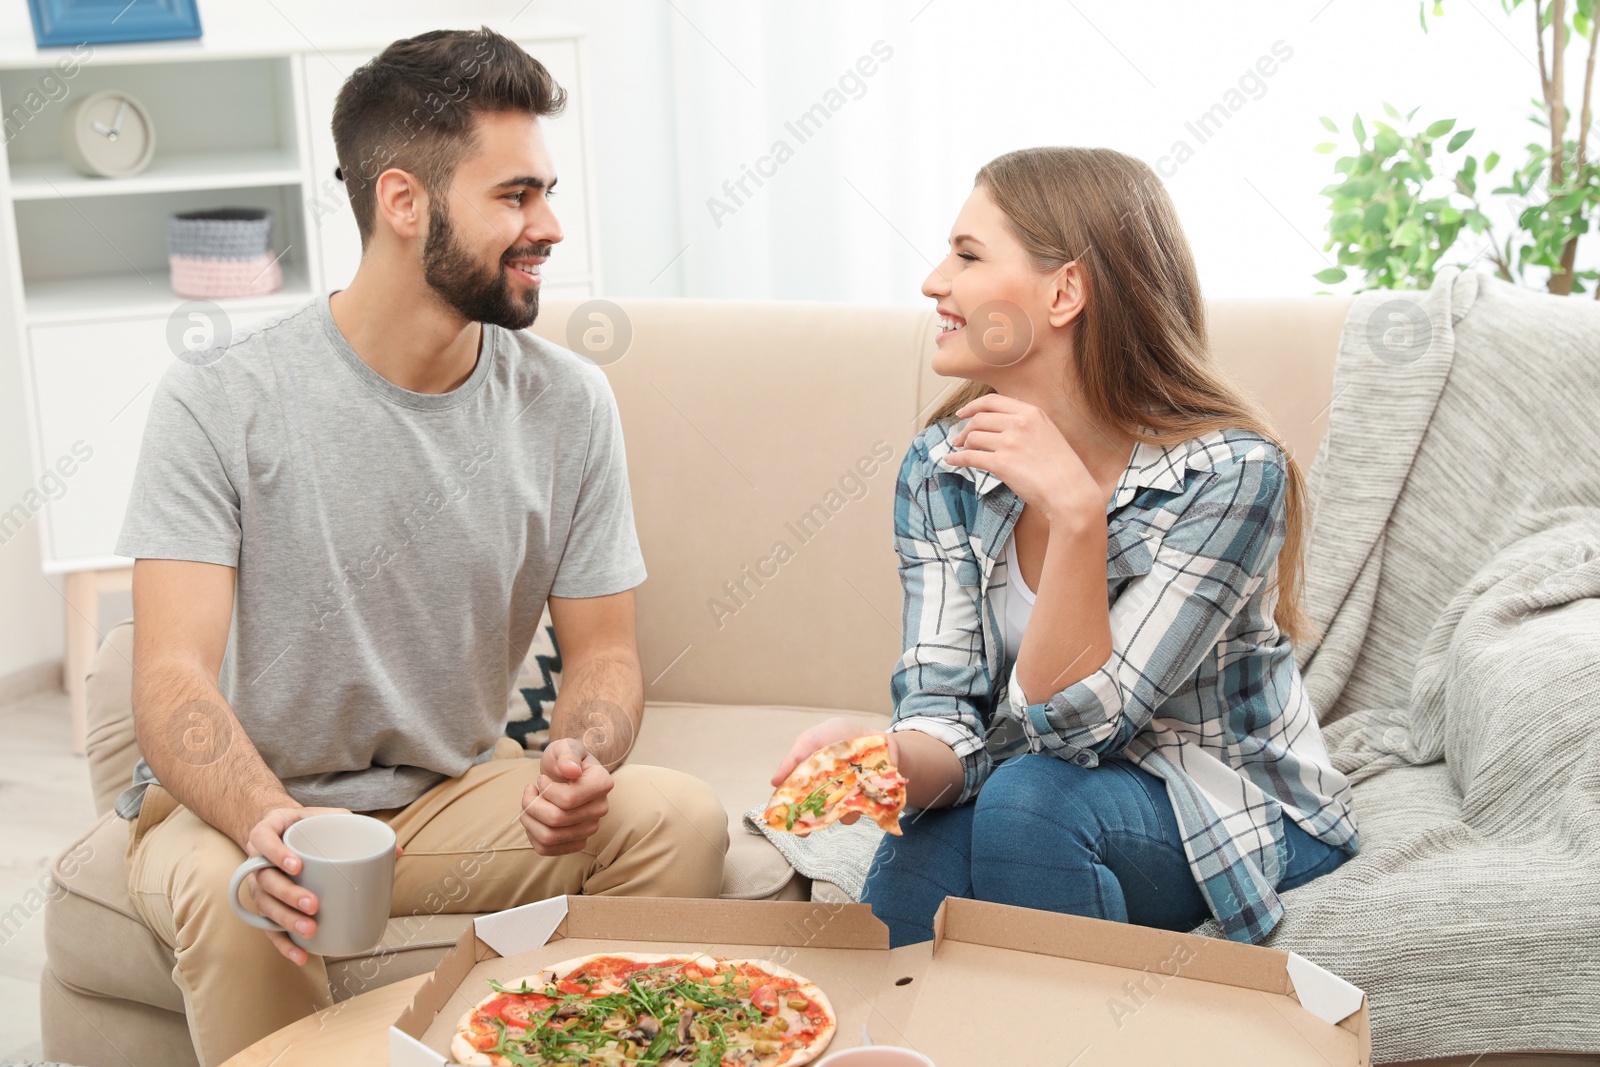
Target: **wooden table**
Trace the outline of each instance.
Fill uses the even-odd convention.
[[[389,1028],[410,1003],[419,987],[431,976],[425,974],[405,979],[357,996],[299,1020],[254,1043],[225,1062],[222,1067],[331,1067],[335,1065],[387,1067],[389,1060]]]

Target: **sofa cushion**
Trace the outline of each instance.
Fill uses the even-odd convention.
[[[709,301],[672,299],[625,300],[617,316],[627,327],[626,357],[601,361],[621,414],[635,522],[650,579],[636,589],[638,646],[649,697],[744,706],[777,703],[890,711],[889,672],[899,652],[899,590],[892,539],[894,487],[898,463],[913,435],[917,411],[917,369],[932,354],[935,318],[930,308],[764,301]],[[592,325],[586,299],[548,294],[530,331],[562,345]]]
[[[880,729],[888,725],[888,716],[879,713],[784,705],[734,705],[647,701],[642,726],[629,761],[671,767],[697,776],[712,786],[730,813],[737,815],[769,799],[773,791],[770,778],[801,732],[834,716],[848,716]]]
[[[43,1056],[50,1061],[94,1067],[122,1067],[156,1065],[163,1067],[198,1067],[198,1062],[184,1015],[128,999],[97,996],[71,986],[46,966],[40,977],[40,1018]]]
[[[86,751],[95,811],[99,814],[110,811],[118,794],[130,784],[139,757],[131,708],[132,686],[133,620],[127,619],[112,627],[92,659],[86,674]]]
[[[729,813],[729,847],[724,859],[723,878],[719,896],[724,899],[755,900],[778,899],[807,899],[809,888],[783,855],[763,837],[747,833],[738,814]]]
[[[170,1011],[183,1012],[183,999],[171,976],[175,957],[136,916],[128,889],[125,858],[129,823],[112,813],[107,813],[53,862],[52,874],[57,890],[45,908],[46,953],[52,970],[66,986],[105,997],[128,999]]]
[[[764,837],[749,832],[742,823],[742,812],[765,803],[772,793],[770,778],[800,732],[833,716],[847,714],[874,725],[887,725],[886,715],[778,705],[726,705],[673,702],[647,702],[641,731],[629,760],[671,767],[693,774],[711,785],[729,812],[730,828],[721,897],[737,899],[768,899],[782,895],[806,896],[784,891],[797,876],[785,858]]]

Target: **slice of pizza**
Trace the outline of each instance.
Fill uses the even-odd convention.
[[[803,836],[854,812],[871,818],[888,833],[900,835],[899,817],[906,804],[906,781],[892,763],[886,734],[871,734],[827,745],[800,763],[777,789],[763,814],[767,827]]]

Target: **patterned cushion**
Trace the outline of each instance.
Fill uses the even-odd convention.
[[[509,700],[506,733],[530,750],[540,752],[548,740],[550,721],[560,680],[561,660],[549,611],[546,605],[533,641],[521,666],[515,686]]]

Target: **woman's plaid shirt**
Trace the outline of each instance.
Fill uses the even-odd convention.
[[[1122,758],[1165,780],[1197,884],[1229,939],[1256,942],[1268,935],[1284,912],[1275,888],[1286,865],[1285,815],[1318,839],[1353,854],[1358,845],[1348,781],[1330,763],[1291,648],[1274,621],[1276,560],[1285,535],[1286,461],[1275,443],[1245,430],[1214,431],[1166,448],[1139,441],[1108,504],[1108,594],[1114,651],[1098,671],[1037,703],[1028,703],[1012,671],[1004,676],[998,598],[986,595],[1005,578],[992,572],[1024,504],[998,477],[984,470],[940,464],[964,421],[946,420],[920,432],[903,460],[897,486],[895,538],[903,587],[903,653],[893,674],[894,730],[917,729],[948,743],[964,766],[964,786],[955,803],[971,802],[999,761],[1024,751],[1044,752],[1092,769],[1104,758]]]

